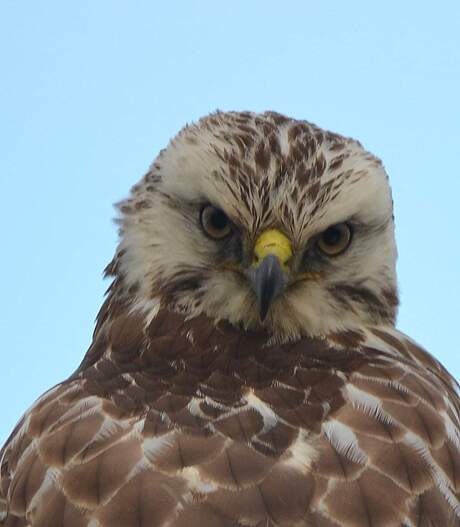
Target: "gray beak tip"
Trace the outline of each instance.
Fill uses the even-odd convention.
[[[286,283],[286,277],[281,267],[279,259],[274,255],[270,254],[264,258],[257,268],[251,270],[249,275],[257,300],[260,318],[263,323],[271,305],[275,299],[281,292],[284,288]]]

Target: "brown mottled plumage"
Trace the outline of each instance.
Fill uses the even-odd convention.
[[[397,300],[391,194],[382,164],[354,141],[272,112],[263,114],[218,112],[183,130],[158,157],[147,174],[120,208],[120,247],[106,271],[113,281],[97,321],[93,342],[78,370],[67,380],[45,393],[23,417],[0,453],[0,525],[7,527],[173,527],[276,526],[357,527],[460,526],[460,405],[455,381],[435,359],[394,328]],[[260,316],[256,295],[249,285],[254,276],[253,254],[261,234],[272,229],[283,233],[292,245],[282,292],[273,298],[266,318]],[[347,250],[329,259],[318,251],[316,241],[324,231],[343,221],[352,226],[353,236]],[[223,210],[232,223],[232,235],[219,242],[202,233],[199,210],[208,203]]]

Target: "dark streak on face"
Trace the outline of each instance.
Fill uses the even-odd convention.
[[[338,283],[328,289],[331,295],[341,303],[345,307],[354,311],[354,306],[359,305],[361,309],[366,306],[369,315],[377,321],[382,320],[393,325],[396,316],[397,298],[396,291],[386,291],[381,298],[375,293],[368,288],[357,284]]]

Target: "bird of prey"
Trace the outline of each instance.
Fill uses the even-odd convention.
[[[106,273],[112,281],[98,318],[91,346],[74,374],[44,394],[23,416],[0,453],[0,526],[5,527],[416,527],[451,527],[460,525],[460,402],[455,381],[439,362],[394,327],[398,301],[395,267],[396,253],[391,191],[382,163],[356,141],[276,113],[216,112],[185,128],[161,151],[145,176],[119,206],[120,242]]]

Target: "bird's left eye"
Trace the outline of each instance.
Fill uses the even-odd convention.
[[[232,231],[232,224],[228,217],[222,210],[211,205],[207,205],[202,208],[200,218],[202,228],[207,235],[214,239],[222,239],[228,236]]]
[[[325,254],[329,256],[335,256],[340,254],[346,250],[351,243],[352,233],[350,226],[345,223],[340,223],[330,227],[320,234],[317,241],[318,248]]]

